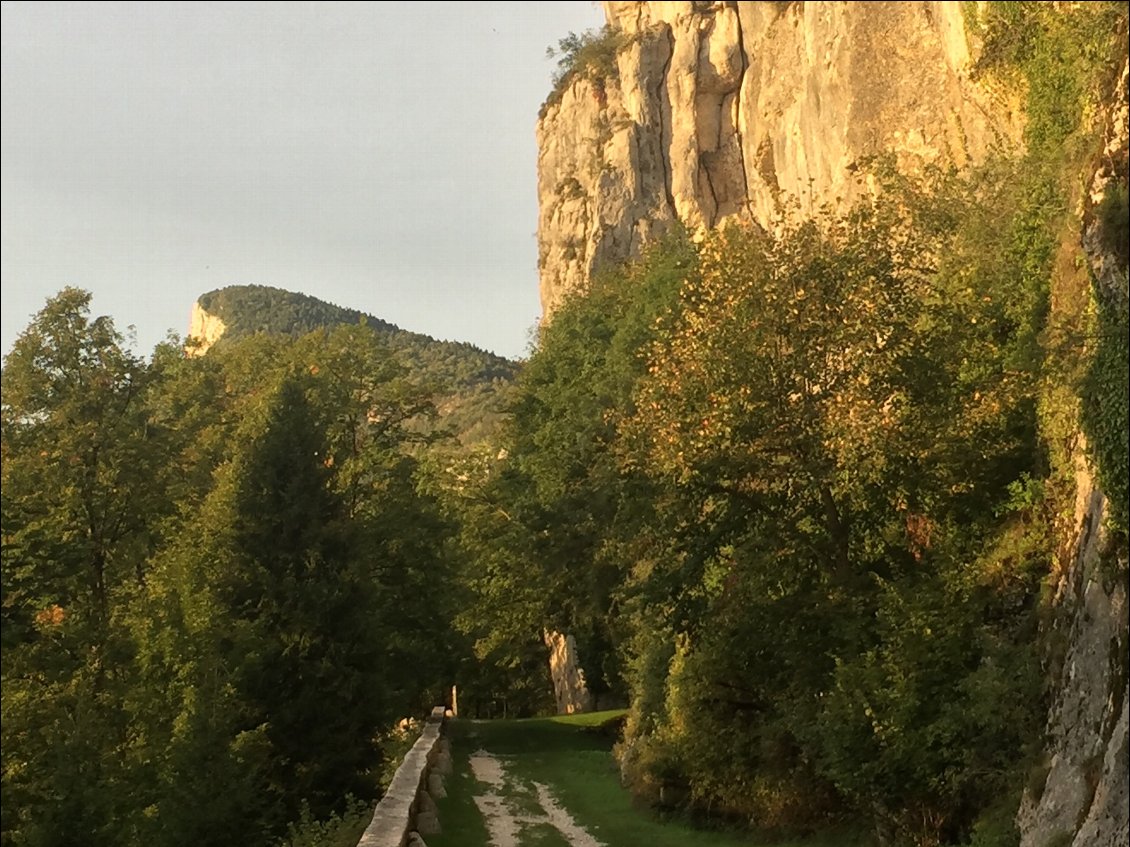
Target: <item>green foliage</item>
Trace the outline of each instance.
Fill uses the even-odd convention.
[[[900,589],[885,584],[877,614],[881,646],[860,657],[840,663],[834,675],[835,686],[819,719],[823,769],[842,791],[880,810],[894,827],[921,840],[960,835],[966,824],[954,819],[955,813],[977,807],[988,797],[1001,796],[1012,782],[1015,757],[1038,734],[1042,713],[1034,706],[1040,702],[1040,672],[1030,649],[1016,640],[1019,633],[998,633],[985,624],[1001,612],[974,597],[954,595],[964,587],[960,578],[957,586],[917,583]]]
[[[1064,447],[1080,424],[1087,433],[1101,483],[1110,498],[1112,525],[1123,534],[1126,527],[1126,294],[1113,298],[1097,290],[1091,295],[1098,303],[1097,327],[1081,306],[1089,300],[1082,274],[1069,275],[1052,264],[1079,223],[1071,211],[1076,199],[1075,175],[1092,160],[1096,144],[1086,116],[1108,93],[1125,51],[1125,8],[1122,3],[1085,3],[1066,12],[1043,3],[990,3],[987,9],[981,70],[1021,83],[1026,87],[1026,154],[1017,180],[1018,212],[1012,217],[1011,263],[1021,269],[1025,287],[1047,301],[1057,297],[1060,306],[1050,311],[1043,337],[1036,342],[1047,386],[1039,397],[1043,429],[1059,488],[1070,488],[1071,460]],[[1096,210],[1102,244],[1125,268],[1127,244],[1126,182],[1123,172]],[[1080,382],[1082,399],[1081,420],[1069,411]],[[1086,351],[1080,340],[1096,332],[1098,344]]]
[[[616,75],[616,55],[624,40],[624,34],[606,24],[603,28],[585,31],[579,34],[572,32],[560,40],[556,49],[549,47],[546,52],[547,58],[557,58],[558,71],[554,74],[554,86],[562,85],[566,77],[572,74],[582,75],[588,77],[607,77]]]
[[[459,667],[461,713],[483,717],[541,714],[553,707],[542,636],[542,590],[537,570],[521,557],[523,530],[510,513],[506,495],[508,480],[500,476],[501,460],[497,452],[482,448],[462,456],[441,450],[433,453],[425,468],[425,489],[435,496],[443,515],[457,527],[454,549],[458,576],[455,620],[468,657]]]
[[[1046,164],[1056,163],[1062,155],[1061,145],[1079,130],[1084,110],[1097,94],[1103,71],[1111,57],[1112,37],[1125,17],[1125,6],[1116,2],[1099,2],[1083,4],[1066,12],[1042,2],[993,2],[988,4],[981,25],[984,35],[984,48],[976,70],[982,73],[995,73],[1023,81],[1027,88],[1025,137],[1030,153]]]
[[[587,79],[602,90],[607,79],[618,80],[617,54],[628,44],[628,37],[621,31],[607,24],[601,28],[588,30],[579,34],[574,32],[559,40],[557,48],[547,47],[546,56],[557,60],[557,69],[553,76],[553,87],[542,108],[542,115],[547,106],[559,101],[565,89],[577,79]]]
[[[381,776],[393,766],[386,728],[440,699],[458,678],[464,714],[538,714],[552,709],[542,633],[551,628],[575,635],[590,686],[600,697],[631,701],[619,758],[625,781],[650,801],[718,821],[755,821],[780,832],[856,819],[893,843],[1014,845],[1010,809],[1038,748],[1044,712],[1035,609],[1055,546],[1052,527],[1070,496],[1071,444],[1081,418],[1121,545],[1127,528],[1127,322],[1125,301],[1098,291],[1090,314],[1086,275],[1073,265],[1077,173],[1094,140],[1080,128],[1105,75],[1119,4],[994,3],[973,15],[985,44],[979,71],[1026,87],[1026,151],[961,177],[941,171],[905,179],[884,162],[871,163],[882,197],[844,217],[670,238],[561,307],[517,381],[513,364],[465,345],[444,344],[305,296],[250,285],[209,292],[200,303],[229,327],[208,356],[186,358],[174,338],[145,363],[127,353],[109,318],[89,318],[90,294],[67,288],[38,314],[4,363],[2,414],[3,844],[293,844],[354,839]],[[562,791],[634,838],[643,824],[626,807],[610,810],[605,738],[578,739],[549,723],[534,734],[544,753],[525,774],[574,773]],[[624,38],[607,30],[561,40],[557,94],[580,74],[602,86]],[[1126,183],[1095,210],[1109,249],[1126,245]],[[524,753],[527,740],[496,737],[501,752]],[[463,441],[443,440],[445,422]]]
[[[398,330],[393,324],[366,315],[356,310],[339,307],[311,296],[262,285],[228,286],[205,293],[197,301],[206,312],[221,319],[225,325],[225,335],[230,338],[239,338],[257,333],[284,333],[296,338],[316,329],[338,325],[366,323],[379,332],[393,332]]]
[[[643,479],[620,473],[615,452],[617,420],[629,410],[632,387],[647,365],[640,352],[653,334],[656,319],[672,302],[682,275],[692,270],[694,255],[685,237],[676,237],[641,262],[595,282],[589,296],[569,302],[542,331],[541,346],[524,368],[514,398],[504,459],[485,455],[445,469],[447,481],[441,483],[449,510],[462,528],[461,540],[468,567],[464,581],[471,591],[461,623],[482,657],[527,676],[531,646],[538,657],[535,685],[544,686],[542,631],[546,627],[573,634],[586,664],[589,684],[596,694],[622,695],[617,638],[607,613],[615,601],[612,591],[622,578],[619,558],[611,553],[614,544],[628,543],[649,500]],[[508,688],[525,688],[514,675]]]
[[[372,798],[382,757],[374,739],[397,718],[433,704],[453,678],[447,540],[452,532],[433,499],[417,491],[418,449],[431,438],[415,429],[435,414],[427,389],[409,376],[385,340],[363,325],[291,339],[261,334],[230,341],[204,357],[186,358],[174,339],[145,363],[123,351],[109,318],[88,318],[89,293],[67,289],[50,302],[16,343],[3,371],[3,840],[5,844],[272,844],[290,830],[292,840],[349,830],[357,816],[349,796]]]
[[[145,532],[147,481],[144,405],[146,374],[142,363],[125,350],[110,318],[88,319],[89,294],[69,287],[48,304],[14,345],[3,370],[4,489],[9,510],[5,518],[17,521],[21,530],[7,541],[31,555],[47,553],[37,542],[42,538],[56,544],[49,554],[56,564],[35,570],[38,577],[53,576],[52,584],[18,591],[6,600],[5,616],[19,605],[22,628],[32,624],[28,618],[53,602],[78,611],[95,642],[109,622],[118,587],[137,575],[137,551],[129,543]]]
[[[1124,271],[1130,263],[1130,194],[1126,183],[1111,185],[1103,194],[1103,198],[1096,210],[1096,215],[1101,227],[1101,241],[1105,250],[1117,258]]]
[[[70,287],[48,302],[12,347],[2,374],[2,486],[3,532],[2,571],[3,713],[3,842],[51,843],[72,827],[90,844],[119,844],[130,832],[120,813],[138,784],[130,768],[131,743],[120,701],[133,683],[129,661],[133,645],[122,620],[144,580],[151,530],[170,507],[152,480],[162,452],[146,426],[145,405],[149,379],[142,362],[126,351],[109,317],[89,318],[90,294]]]
[[[331,814],[326,820],[318,820],[313,817],[308,807],[304,806],[297,821],[289,825],[286,837],[278,843],[278,847],[352,847],[356,845],[372,817],[373,811],[371,805],[365,801],[349,798],[344,812]]]
[[[1019,847],[1020,835],[1016,825],[1016,811],[1019,805],[1019,797],[1014,793],[1006,793],[975,822],[967,847]]]
[[[230,562],[214,584],[220,627],[232,628],[250,641],[222,650],[246,723],[263,727],[280,769],[269,778],[288,798],[302,798],[319,817],[334,808],[346,794],[366,791],[361,773],[375,761],[370,736],[383,717],[378,690],[382,647],[369,622],[372,589],[341,526],[345,506],[330,488],[330,470],[325,464],[326,439],[307,398],[303,378],[286,376],[246,431],[247,452],[237,453],[230,468],[230,488],[217,488],[226,515],[236,519],[219,554]]]
[[[962,179],[943,172],[910,181],[878,164],[885,198],[846,217],[781,228],[779,232],[735,228],[667,245],[566,304],[543,333],[518,386],[506,455],[493,468],[495,510],[506,515],[511,560],[523,561],[520,579],[494,573],[511,619],[603,636],[632,702],[620,763],[633,789],[655,802],[787,830],[856,814],[896,837],[928,844],[969,835],[989,793],[1008,790],[1043,720],[1034,608],[1051,551],[1036,410],[1049,254],[1030,255],[1030,246],[1002,249],[1000,222],[1016,205],[1014,170],[1004,166]]]
[[[1083,388],[1082,422],[1090,443],[1102,487],[1109,500],[1111,525],[1125,537],[1128,527],[1130,493],[1127,474],[1130,457],[1127,434],[1130,429],[1128,410],[1130,406],[1130,347],[1126,304],[1124,300],[1120,308],[1115,305],[1100,305],[1098,322],[1099,332],[1097,347],[1086,376]]]
[[[672,752],[659,781],[685,781],[693,800],[744,817],[794,826],[845,801],[859,809],[898,809],[878,817],[919,838],[961,829],[961,815],[992,774],[1003,774],[1039,717],[1031,686],[1036,657],[1018,637],[1035,593],[1027,555],[967,565],[942,579],[990,529],[985,518],[1009,496],[1009,483],[1039,468],[1029,380],[1010,375],[1030,342],[1020,291],[1010,299],[994,266],[979,266],[949,224],[971,203],[960,186],[941,180],[925,195],[905,194],[841,222],[786,230],[777,238],[734,230],[705,238],[700,248],[701,278],[683,283],[681,316],[656,343],[626,433],[651,447],[650,466],[698,516],[674,541],[684,594],[675,612],[687,639],[666,674],[665,710],[651,739]],[[996,614],[967,593],[998,568],[1018,581],[1012,626],[997,649],[979,633]],[[1004,726],[978,716],[1003,696],[1027,705]],[[984,670],[1007,657],[1016,670],[999,676]],[[952,774],[947,788],[934,781],[938,773]],[[956,549],[946,535],[962,525]],[[706,547],[695,552],[687,538],[697,536]],[[968,750],[981,750],[985,759],[963,759]]]

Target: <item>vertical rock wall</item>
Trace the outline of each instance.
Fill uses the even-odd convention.
[[[1058,601],[1063,622],[1061,631],[1053,636],[1065,640],[1067,651],[1048,722],[1046,771],[1033,775],[1017,818],[1022,834],[1021,847],[1040,847],[1052,843],[1080,847],[1125,847],[1130,837],[1127,822],[1130,787],[1128,783],[1128,692],[1126,672],[1127,628],[1127,593],[1124,581],[1111,577],[1111,562],[1104,563],[1109,541],[1103,529],[1106,504],[1102,493],[1095,487],[1084,458],[1085,445],[1081,440],[1078,446],[1077,505],[1074,524],[1078,532],[1073,560],[1060,581]]]
[[[584,288],[596,269],[636,255],[642,245],[678,221],[692,228],[717,226],[735,217],[767,224],[784,211],[809,215],[825,205],[840,209],[867,188],[854,175],[864,158],[890,152],[905,170],[932,163],[961,165],[982,158],[994,144],[1017,144],[1021,127],[1017,108],[970,78],[972,59],[959,3],[933,2],[650,2],[605,2],[607,20],[628,39],[618,58],[618,79],[592,81],[578,75],[544,111],[537,128],[539,151],[539,262],[543,311],[549,317],[568,292]]]
[[[556,631],[546,630],[543,634],[544,642],[549,652],[549,664],[558,714],[568,714],[590,711],[594,708],[593,697],[588,689],[578,655],[574,637]]]

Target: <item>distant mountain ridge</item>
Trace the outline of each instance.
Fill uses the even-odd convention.
[[[197,298],[188,335],[198,341],[200,354],[214,345],[260,333],[288,335],[296,338],[321,328],[364,323],[376,331],[411,372],[441,385],[441,393],[436,401],[442,417],[465,445],[479,442],[495,429],[501,416],[499,405],[503,390],[510,385],[518,371],[518,363],[465,342],[441,341],[421,333],[407,331],[386,320],[305,294],[265,285],[233,285],[210,291]]]

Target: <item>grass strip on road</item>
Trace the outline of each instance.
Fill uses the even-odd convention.
[[[678,819],[664,819],[634,803],[630,794],[620,785],[618,769],[610,751],[615,738],[607,729],[623,712],[603,712],[535,719],[486,721],[455,720],[450,724],[455,770],[448,782],[448,797],[439,803],[442,834],[428,837],[429,847],[488,847],[490,842],[485,824],[473,799],[484,787],[475,780],[467,760],[480,747],[504,761],[511,784],[545,783],[555,798],[583,828],[608,847],[765,847],[770,843],[745,831],[697,829]],[[777,847],[858,847],[860,841],[852,837],[830,836],[773,843]],[[553,830],[546,831],[540,826],[522,832],[522,847],[551,847],[565,842]],[[519,812],[527,799],[524,793],[509,798]]]

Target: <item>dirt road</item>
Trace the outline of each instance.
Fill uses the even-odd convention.
[[[597,840],[574,820],[567,810],[558,803],[546,785],[533,781],[525,781],[511,776],[507,772],[505,759],[480,749],[470,756],[470,765],[478,785],[474,800],[487,826],[492,847],[522,847],[523,835],[550,827],[558,832],[571,847],[604,847],[603,843]]]

